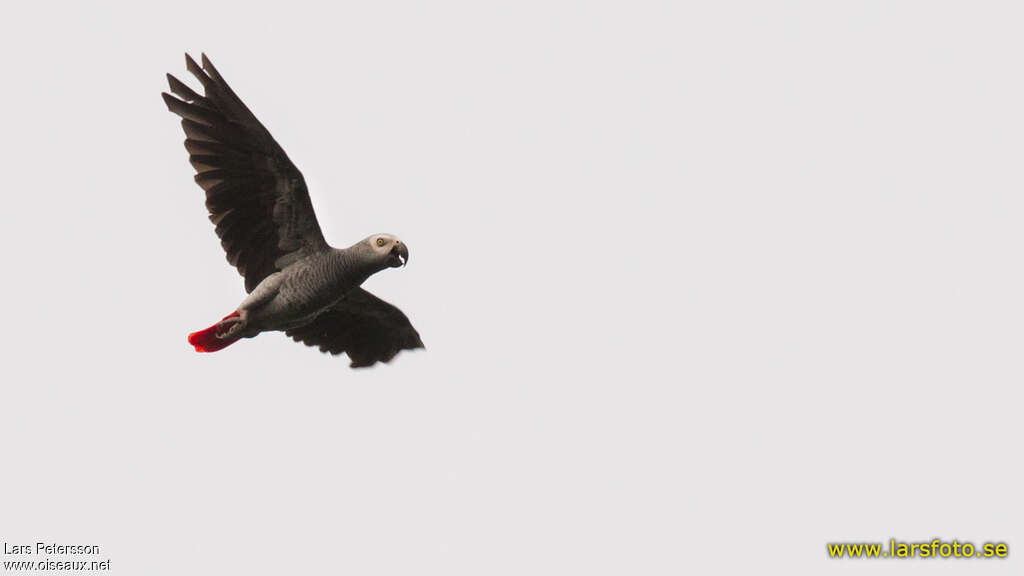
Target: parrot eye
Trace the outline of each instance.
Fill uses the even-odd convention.
[[[385,242],[386,241],[382,238],[378,238],[376,241],[376,245],[379,247],[380,247],[384,246]]]

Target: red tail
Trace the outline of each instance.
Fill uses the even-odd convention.
[[[197,352],[214,352],[222,349],[237,341],[237,336],[222,338],[217,336],[217,329],[220,325],[220,321],[209,328],[189,334],[188,341],[194,347]],[[221,322],[230,318],[239,316],[239,313],[236,311],[223,318]]]

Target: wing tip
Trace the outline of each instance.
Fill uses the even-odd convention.
[[[201,53],[201,60],[204,70],[215,83],[222,86],[226,86],[226,83],[212,62],[205,53]]]
[[[200,103],[205,102],[205,98],[190,88],[176,77],[171,74],[167,74],[168,85],[171,92],[183,100],[189,102]]]
[[[185,56],[186,58],[186,69],[195,76],[203,85],[205,87],[211,82],[211,78],[207,75],[191,56],[186,52]]]

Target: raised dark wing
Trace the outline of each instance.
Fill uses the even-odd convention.
[[[317,221],[303,177],[271,135],[230,88],[204,54],[202,68],[186,53],[186,68],[201,82],[205,95],[200,95],[173,76],[167,75],[170,89],[178,98],[166,93],[161,94],[169,110],[181,116],[190,161],[196,170],[195,180],[206,191],[206,204],[228,260],[245,278],[246,291],[251,291],[267,276],[307,254],[328,248]]]
[[[410,350],[424,347],[419,335],[411,325],[407,317],[396,307],[357,287],[330,310],[321,314],[310,324],[286,331],[287,335],[304,344],[317,347],[323,352],[335,355],[347,353],[353,367],[366,367],[378,362],[389,362],[400,350]]]

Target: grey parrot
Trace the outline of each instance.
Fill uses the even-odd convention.
[[[354,368],[390,361],[399,351],[425,347],[418,333],[399,309],[359,287],[369,276],[386,268],[404,266],[409,257],[407,245],[391,234],[375,234],[343,249],[333,248],[324,240],[302,175],[266,129],[228,85],[203,53],[202,68],[186,53],[186,68],[200,81],[204,92],[202,96],[168,73],[167,77],[172,94],[161,94],[169,110],[181,117],[190,161],[197,173],[194,180],[205,190],[207,210],[229,261],[244,278],[248,295],[233,312],[209,328],[190,334],[187,341],[199,352],[213,352],[266,331],[284,331],[290,338],[334,355],[347,353]]]

